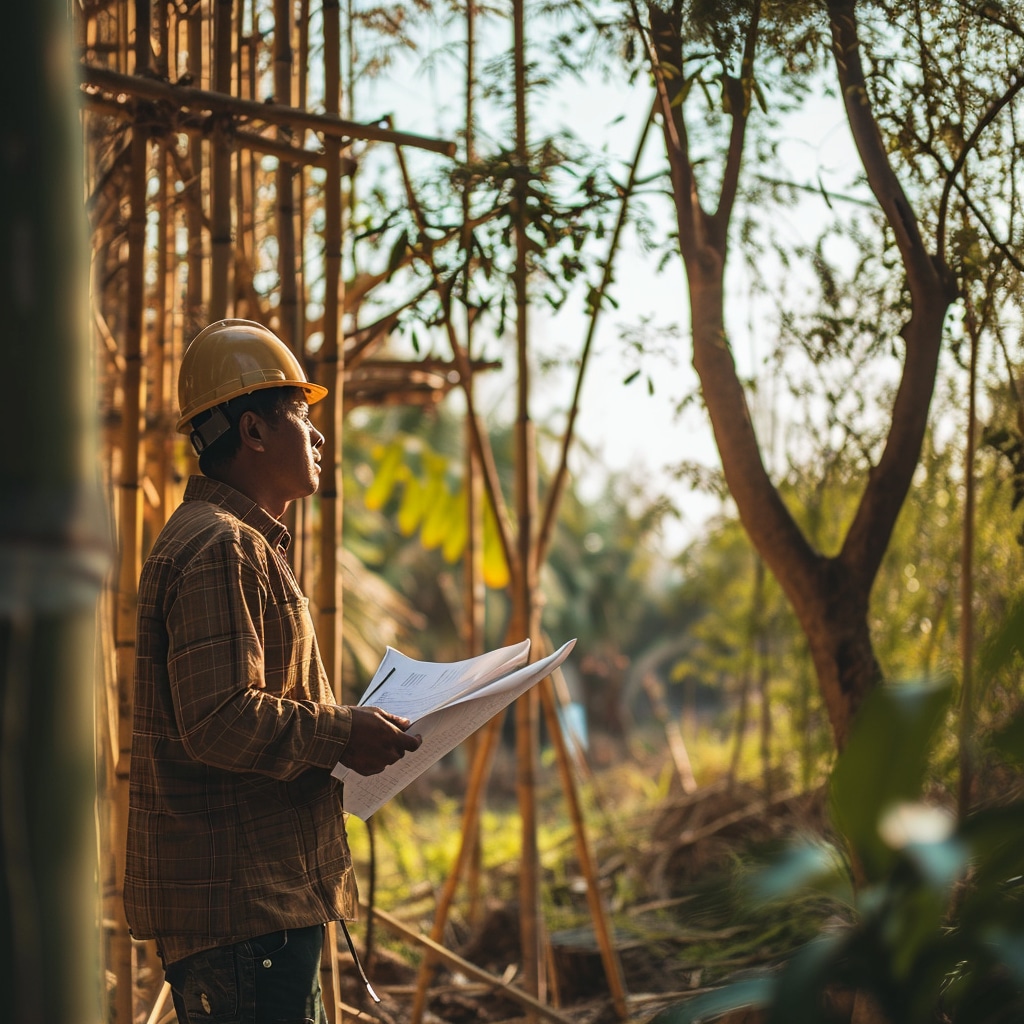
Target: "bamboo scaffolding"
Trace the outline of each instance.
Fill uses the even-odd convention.
[[[135,554],[121,563],[117,601],[117,724],[111,737],[120,784],[104,798],[115,804],[118,828],[123,827],[132,658],[120,645],[129,616],[126,583],[134,587],[145,545],[167,514],[183,475],[192,470],[182,444],[168,441],[174,406],[172,379],[185,344],[208,320],[221,316],[278,317],[278,332],[302,355],[313,324],[305,321],[312,283],[306,256],[309,203],[322,203],[326,219],[316,265],[324,279],[323,343],[310,368],[331,390],[316,411],[324,427],[327,471],[316,506],[317,548],[303,542],[305,519],[296,529],[300,568],[317,568],[314,588],[320,642],[332,680],[340,684],[342,600],[337,559],[342,526],[341,461],[343,401],[434,400],[459,385],[467,398],[466,474],[474,493],[470,524],[474,543],[466,568],[466,640],[472,651],[482,647],[483,607],[480,524],[485,490],[498,516],[515,605],[514,633],[540,641],[536,586],[553,507],[538,543],[534,428],[529,416],[527,252],[523,201],[528,183],[524,13],[517,2],[514,22],[519,216],[516,222],[517,361],[519,370],[515,522],[505,506],[490,442],[473,400],[473,374],[488,366],[472,358],[472,313],[468,291],[462,295],[466,316],[464,342],[453,326],[450,291],[442,292],[453,363],[383,364],[367,357],[393,329],[397,314],[342,341],[343,182],[356,168],[350,151],[353,141],[392,143],[404,174],[403,147],[453,156],[452,142],[340,118],[352,97],[341,89],[341,14],[338,0],[323,0],[324,112],[307,110],[311,45],[307,0],[295,25],[288,0],[273,0],[273,33],[257,23],[257,7],[249,0],[149,7],[146,0],[116,0],[116,24],[102,28],[103,10],[75,11],[86,56],[81,75],[85,118],[106,119],[128,134],[119,158],[90,160],[96,170],[94,244],[97,337],[122,378],[111,401],[111,423],[120,426],[118,531]],[[523,822],[524,1006],[529,1015],[565,1020],[544,1006],[544,941],[541,917],[535,791],[541,691],[517,706],[517,788]],[[460,863],[448,879],[434,927],[437,944],[423,960],[455,962],[439,943],[460,876],[469,872],[471,893],[478,889],[482,795],[501,727],[497,719],[481,734],[472,758]],[[584,872],[593,875],[595,925],[617,1011],[624,1005],[616,956],[610,940],[567,759],[561,766]],[[132,946],[125,929],[112,946],[119,1024],[131,1020]],[[491,215],[471,219],[467,192],[461,235],[468,277],[473,226]],[[467,154],[472,154],[473,60],[467,65]],[[277,307],[256,281],[275,265]],[[149,252],[145,227],[151,211],[157,224],[155,253]],[[121,204],[127,180],[131,219],[125,243]],[[467,5],[467,47],[473,52],[473,3]],[[272,79],[272,102],[257,98]],[[120,910],[111,902],[107,918],[120,923]],[[144,531],[142,493],[151,494]],[[416,992],[421,1013],[427,997],[425,984]],[[337,995],[331,1008],[338,1022],[343,1008]],[[331,939],[329,967],[336,967],[336,942]],[[146,449],[146,472],[139,473],[141,445]],[[123,875],[120,863],[104,877]]]

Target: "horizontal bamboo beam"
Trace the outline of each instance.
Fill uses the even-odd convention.
[[[389,913],[377,907],[370,908],[364,903],[359,904],[364,911],[370,912],[397,935],[425,947],[438,959],[446,963],[465,975],[489,986],[543,1018],[561,1024],[571,1024],[573,1020],[525,992],[510,985],[471,962],[459,956],[431,938],[411,928]]]
[[[286,128],[309,130],[336,138],[369,140],[422,149],[451,157],[455,155],[455,142],[398,131],[378,125],[352,122],[333,115],[313,113],[305,110],[280,104],[247,99],[143,76],[123,74],[112,70],[82,63],[80,67],[82,85],[117,94],[122,93],[153,102],[165,102],[176,108],[207,111],[211,113],[260,120]]]
[[[325,168],[327,157],[325,149],[310,150],[266,137],[256,132],[232,126],[227,133],[228,141],[235,140],[241,146],[253,152],[265,154],[296,165]],[[98,113],[128,121],[135,120],[135,111],[130,100],[121,101],[99,94],[85,93],[83,98],[85,107]],[[211,121],[206,117],[194,120],[181,121],[173,127],[176,132],[202,137],[210,134]],[[341,173],[346,176],[354,173],[357,165],[355,160],[342,155],[341,160]],[[333,143],[340,146],[346,143],[339,139]]]

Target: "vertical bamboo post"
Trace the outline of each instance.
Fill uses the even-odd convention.
[[[213,321],[225,318],[228,314],[231,261],[233,256],[232,235],[232,212],[231,149],[228,139],[229,123],[223,118],[216,118],[214,125],[211,164],[211,273],[209,319]],[[232,0],[216,0],[213,25],[214,57],[213,64],[214,90],[226,95],[231,93],[233,56],[232,19]]]
[[[297,331],[296,251],[294,216],[294,176],[292,163],[279,159],[276,177],[278,263],[280,282],[279,324],[278,333],[282,340],[294,350],[299,351]],[[292,105],[292,89],[291,0],[274,0],[274,28],[273,61],[275,100],[278,104]],[[282,141],[290,142],[292,135],[290,130],[281,127],[278,134]]]
[[[10,382],[4,410],[19,436],[0,452],[0,709],[0,856],[5,880],[0,895],[0,921],[6,954],[0,961],[4,1018],[24,1024],[69,1024],[102,1019],[93,805],[94,798],[93,699],[96,602],[110,555],[102,541],[96,470],[96,407],[89,342],[85,226],[82,204],[81,140],[76,128],[76,85],[68,15],[64,0],[36,0],[5,9],[5,24],[13,44],[0,69],[0,85],[9,101],[4,116],[4,153],[0,163],[0,296],[4,310],[0,341]]]
[[[970,814],[974,763],[973,751],[974,737],[973,663],[974,659],[974,539],[976,496],[975,465],[975,441],[977,426],[976,394],[977,390],[978,326],[973,304],[968,293],[965,304],[966,310],[965,322],[970,340],[967,421],[965,427],[964,477],[965,483],[965,502],[962,530],[960,597],[961,604],[960,649],[962,679],[959,714],[959,757],[958,812],[961,822]]]
[[[587,841],[583,815],[572,772],[571,760],[557,715],[553,684],[549,676],[539,686],[546,723],[554,744],[563,791],[566,797],[576,845],[577,859],[586,884],[586,896],[613,1005],[620,1020],[628,1020],[624,977],[601,895],[599,874]]]
[[[465,443],[466,541],[464,556],[465,618],[465,647],[470,656],[482,653],[484,649],[486,589],[483,577],[483,516],[484,484],[479,455],[473,443],[472,433],[467,422]],[[475,0],[466,0],[465,161],[471,165],[475,158],[476,21]],[[462,304],[465,315],[465,344],[468,365],[472,367],[473,323],[470,289],[472,259],[471,192],[468,183],[462,197],[463,231],[462,244],[464,267]],[[468,919],[473,924],[479,923],[481,915],[480,897],[482,866],[482,847],[478,817],[470,839],[474,846],[469,859],[467,886],[469,901]],[[471,756],[475,753],[478,736],[472,736],[467,745]],[[472,399],[473,375],[465,383],[467,394]]]
[[[168,191],[169,179],[165,144],[161,142],[155,148],[157,160],[157,207],[158,211],[155,250],[155,287],[152,299],[153,320],[151,337],[147,346],[149,357],[148,366],[151,395],[147,410],[147,419],[153,429],[148,429],[146,436],[146,472],[153,485],[152,492],[155,497],[151,520],[158,530],[167,517],[169,465],[170,452],[168,435],[164,427],[167,421],[168,401],[168,296],[170,255],[169,250],[171,209]]]
[[[137,586],[141,564],[141,491],[140,487],[141,411],[144,406],[142,330],[145,304],[145,246],[148,137],[140,123],[145,115],[140,112],[132,129],[127,262],[128,280],[125,325],[123,402],[122,411],[120,477],[118,485],[117,523],[119,528],[118,575],[115,628],[119,700],[116,820],[116,860],[117,906],[110,919],[115,922],[111,943],[112,959],[117,981],[114,1016],[118,1024],[132,1021],[132,992],[131,945],[120,904],[120,889],[124,872],[124,849],[127,830],[128,776],[130,763],[136,630]]]
[[[487,779],[500,736],[503,715],[498,715],[478,731],[464,805],[460,847],[454,864],[439,895],[430,937],[439,944],[442,940],[448,917],[462,873],[474,851],[474,837],[478,832],[484,785]],[[420,1024],[425,1011],[434,962],[429,950],[424,948],[412,1007],[409,1017],[409,1024]]]
[[[528,244],[526,209],[528,186],[525,31],[525,0],[513,0],[513,59],[514,65],[516,174],[514,208],[516,325],[517,356],[516,491],[519,572],[514,603],[518,624],[524,636],[535,638],[539,635],[535,602],[534,524],[537,501],[534,428],[529,411],[528,295]],[[539,746],[538,697],[533,688],[516,702],[516,735],[517,795],[521,818],[520,921],[525,990],[543,1001],[545,997],[545,982],[542,971],[544,960],[537,835],[535,771]]]
[[[151,29],[152,11],[151,0],[135,0],[134,7],[135,33],[135,74],[144,74],[150,72],[153,66],[153,55],[151,43]]]
[[[255,259],[255,230],[253,205],[256,192],[255,183],[256,168],[252,153],[244,147],[238,151],[235,176],[236,196],[236,268],[252,264]],[[250,11],[249,0],[241,0],[239,15],[237,21],[238,95],[246,99],[256,98],[256,51],[255,26],[248,20],[256,15]],[[236,269],[234,307],[236,315],[249,319],[261,320],[261,311],[251,308],[252,300],[247,286],[243,288],[241,280],[242,274]],[[251,279],[251,269],[246,276]]]
[[[329,143],[326,148],[324,195],[324,267],[325,289],[321,367],[322,381],[329,389],[327,397],[320,403],[325,440],[322,451],[322,472],[319,493],[320,523],[320,560],[317,584],[318,636],[323,656],[337,699],[342,701],[341,648],[341,592],[338,560],[343,512],[341,455],[342,445],[344,358],[340,335],[341,303],[343,284],[341,271],[342,225],[340,155],[338,146]],[[338,114],[340,107],[340,0],[323,0],[324,78],[324,100],[326,113]],[[332,982],[330,990],[334,995],[332,1021],[338,1024],[342,1017],[336,928],[332,924],[327,951]]]
[[[189,179],[184,185],[188,246],[188,261],[186,293],[185,328],[186,343],[206,324],[207,318],[204,309],[204,260],[202,198],[203,162],[201,140],[195,136],[189,136]],[[202,48],[202,8],[198,5],[188,13],[186,26],[189,72],[196,83],[201,83],[203,71]]]
[[[291,163],[279,158],[276,174],[276,232],[278,248],[279,296],[277,333],[286,344],[302,357],[301,335],[298,330],[297,310],[294,169]],[[291,0],[274,0],[273,77],[276,103],[287,105],[292,104],[292,73],[293,55],[291,37]],[[284,517],[294,540],[288,553],[301,583],[304,557],[300,509],[293,503]],[[281,126],[278,131],[279,140],[291,142],[292,132]]]

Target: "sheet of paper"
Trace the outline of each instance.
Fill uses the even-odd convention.
[[[522,666],[482,687],[478,690],[427,714],[415,721],[409,731],[423,736],[423,743],[419,749],[406,755],[383,772],[373,776],[362,776],[338,764],[332,774],[345,783],[344,803],[345,810],[364,820],[446,754],[552,671],[568,656],[576,641],[572,639],[546,658],[532,664]]]
[[[525,640],[517,644],[494,650],[470,659],[452,663],[437,663],[414,660],[391,647],[387,648],[385,655],[359,702],[363,706],[376,706],[414,720],[459,698],[525,663],[529,655],[530,641]]]

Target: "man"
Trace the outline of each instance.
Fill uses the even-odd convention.
[[[202,474],[189,479],[183,502],[168,520],[145,563],[140,581],[129,821],[124,895],[127,918],[134,937],[156,939],[180,1023],[202,1019],[220,1024],[326,1020],[318,982],[325,922],[353,916],[355,887],[343,816],[341,785],[329,773],[338,761],[362,774],[375,774],[419,746],[420,739],[405,733],[410,721],[375,708],[339,706],[332,696],[304,598],[285,557],[290,538],[280,519],[290,503],[317,491],[323,436],[309,420],[309,405],[326,396],[326,389],[307,380],[296,358],[270,330],[250,321],[225,319],[200,331],[184,355],[179,378],[180,432],[190,433]]]

